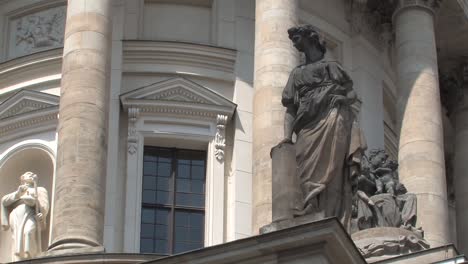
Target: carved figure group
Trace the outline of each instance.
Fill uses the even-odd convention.
[[[369,152],[368,158],[363,161],[363,166],[362,174],[358,177],[353,185],[354,192],[353,209],[353,218],[356,220],[355,231],[376,227],[401,227],[412,231],[418,234],[422,237],[422,230],[415,227],[416,221],[416,216],[417,200],[414,194],[408,193],[404,185],[400,183],[397,172],[398,164],[388,156],[384,150],[377,149]]]
[[[45,229],[46,219],[49,209],[49,204],[47,190],[37,186],[37,175],[31,172],[26,172],[20,177],[21,184],[16,191],[2,197],[1,202],[1,226],[4,231],[11,230],[13,243],[12,248],[12,260],[14,261],[27,259],[35,257],[42,251],[41,246],[41,231]]]

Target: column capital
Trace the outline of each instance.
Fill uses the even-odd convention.
[[[464,59],[457,64],[457,66],[449,71],[443,72],[439,74],[439,81],[441,97],[441,101],[442,105],[446,108],[448,116],[457,111],[466,110],[468,107],[468,59]]]
[[[424,9],[435,15],[436,10],[439,8],[441,0],[397,0],[397,2],[395,10],[393,14],[393,21],[395,21],[395,19],[398,14],[404,10],[409,9],[415,8]]]

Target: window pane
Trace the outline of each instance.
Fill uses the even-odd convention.
[[[204,159],[192,160],[192,165],[204,166],[205,164],[204,157],[202,158]],[[199,156],[198,158],[200,158]]]
[[[154,162],[144,162],[143,173],[145,175],[156,175],[156,163]]]
[[[168,226],[166,225],[156,225],[156,231],[154,236],[158,239],[168,240],[166,239],[170,238],[168,236]]]
[[[183,165],[178,165],[177,176],[177,178],[183,178],[187,179],[190,178],[190,167],[189,165],[185,165],[181,164]]]
[[[169,254],[168,244],[167,240],[156,240],[155,251],[155,253],[164,254]]]
[[[164,225],[168,225],[169,221],[169,209],[157,209],[156,212],[156,223],[159,224]]]
[[[191,195],[191,206],[198,207],[204,207],[205,201],[205,197],[204,195],[192,194]]]
[[[180,193],[176,193],[176,205],[181,206],[191,206],[191,195],[189,194]]]
[[[203,228],[204,224],[204,214],[202,213],[198,213],[194,212],[190,214],[190,227],[201,228]]]
[[[189,216],[190,216],[188,212],[182,211],[176,211],[175,214],[175,226],[178,227],[189,227]]]
[[[178,179],[177,178],[176,185],[176,191],[179,192],[190,192],[190,180]]]
[[[162,191],[158,191],[157,193],[157,197],[156,199],[158,204],[169,204],[171,199],[170,198],[170,192]]]
[[[203,230],[199,228],[191,228],[189,234],[189,240],[192,241],[202,241],[203,239]]]
[[[154,191],[148,190],[144,190],[142,199],[143,203],[149,203],[154,204],[156,201],[156,192]]]
[[[190,229],[185,227],[175,227],[175,232],[174,237],[175,235],[175,240],[176,242],[189,241],[189,233]]]
[[[153,147],[145,147],[144,153],[142,197],[142,218],[140,240],[142,253],[149,253],[170,254],[179,253],[203,247],[204,243],[204,211],[197,211],[204,208],[205,196],[206,151],[185,150]],[[177,206],[198,208],[195,210],[177,208]]]
[[[165,177],[170,177],[171,171],[171,164],[169,163],[158,163],[158,176]]]
[[[154,245],[154,244],[152,239],[141,239],[140,242],[140,252],[145,253],[153,253]]]
[[[151,238],[151,240],[154,236],[154,232],[155,230],[154,225],[150,224],[142,224],[141,227],[141,237],[144,238]]]
[[[170,187],[170,178],[161,177],[157,177],[157,190],[169,191]]]
[[[204,181],[196,180],[192,180],[191,185],[191,192],[199,194],[204,194],[205,190],[205,185]]]
[[[191,243],[183,242],[175,242],[174,245],[174,252],[175,254],[187,251],[189,251],[191,247],[190,244]]]
[[[156,177],[150,176],[144,176],[143,179],[143,189],[148,190],[155,190],[156,188]]]
[[[204,179],[205,177],[205,168],[201,166],[192,166],[191,171],[192,180],[193,179]]]
[[[143,208],[142,211],[141,218],[142,216],[142,223],[146,223],[153,224],[154,222],[155,217],[154,210],[152,209]]]

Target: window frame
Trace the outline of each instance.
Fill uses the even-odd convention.
[[[190,212],[203,213],[203,224],[202,228],[204,233],[206,227],[204,226],[206,214],[206,204],[204,203],[202,207],[179,205],[176,204],[178,161],[178,157],[179,153],[185,151],[200,152],[200,157],[203,157],[204,165],[203,164],[204,170],[204,185],[206,186],[207,155],[207,151],[205,150],[187,149],[162,147],[149,145],[144,145],[144,156],[145,158],[148,152],[162,150],[170,152],[171,159],[170,183],[172,195],[171,202],[168,204],[158,204],[156,200],[155,204],[145,203],[142,198],[141,209],[142,210],[146,208],[169,210],[168,225],[168,235],[167,239],[168,245],[168,254],[171,255],[183,252],[175,252],[175,244],[176,212]],[[142,238],[140,228],[140,253],[141,251],[141,242]],[[206,187],[205,188],[203,195],[206,201]],[[145,191],[144,187],[142,184],[142,193]],[[143,220],[141,217],[141,225],[144,225]],[[164,253],[154,252],[157,254],[166,254]],[[143,177],[145,177],[144,170],[143,172]],[[205,239],[203,234],[203,243]],[[143,162],[147,162],[144,159]],[[153,240],[157,240],[155,237]]]
[[[224,151],[226,146],[226,136],[225,129],[233,116],[237,105],[227,98],[212,90],[193,81],[179,76],[134,89],[119,96],[127,123],[126,131],[121,134],[124,146],[126,161],[124,165],[125,169],[125,206],[123,232],[123,252],[138,253],[140,249],[140,232],[142,181],[143,151],[144,145],[154,144],[160,146],[164,146],[168,144],[172,147],[192,145],[207,150],[207,159],[205,213],[205,246],[217,245],[225,242],[227,208],[229,203],[225,183],[226,179]]]

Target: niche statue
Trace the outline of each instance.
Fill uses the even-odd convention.
[[[35,257],[42,251],[41,246],[41,231],[45,229],[47,216],[49,208],[47,189],[37,186],[37,175],[31,172],[27,172],[20,176],[21,184],[17,190],[4,196],[1,201],[1,224],[4,231],[11,229],[13,241],[12,250],[12,260],[15,261],[27,259]]]
[[[298,190],[292,206],[292,218],[307,216],[311,219],[317,220],[328,217],[338,217],[345,227],[349,227],[351,215],[351,204],[352,198],[351,179],[359,174],[361,156],[365,147],[363,138],[357,122],[354,109],[352,105],[357,102],[352,80],[343,68],[338,62],[325,60],[326,47],[324,41],[317,30],[312,25],[302,25],[288,29],[289,37],[297,50],[305,54],[305,63],[293,69],[282,94],[282,103],[286,110],[284,125],[285,138],[272,150],[273,166],[273,178],[278,177],[296,178],[296,182],[290,186],[296,185]],[[291,148],[289,155],[296,158],[289,161],[275,162],[275,152],[282,152],[277,150]],[[293,170],[285,173],[290,175],[277,175],[281,168],[292,162],[297,163]],[[274,189],[273,194],[273,220],[275,220],[275,198],[276,194]],[[275,181],[273,189],[282,187],[275,186]],[[296,140],[292,142],[294,133]]]

